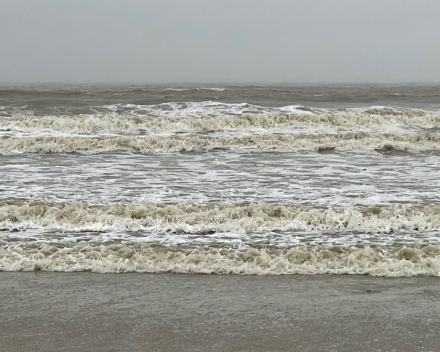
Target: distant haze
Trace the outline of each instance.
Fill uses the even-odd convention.
[[[223,0],[219,1],[201,0],[100,0],[1,0],[0,5],[0,82],[102,82],[165,83],[188,82],[268,82],[302,82],[306,83],[353,82],[401,83],[406,82],[440,82],[440,0],[371,0],[367,1],[347,0],[266,0]]]

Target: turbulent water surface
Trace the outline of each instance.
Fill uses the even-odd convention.
[[[220,85],[132,86],[94,86],[32,85],[34,86],[0,86],[0,270],[15,271],[26,270],[119,272],[175,272],[241,274],[308,274],[331,273],[367,274],[383,276],[440,275],[440,86],[337,85],[333,86],[227,86]]]

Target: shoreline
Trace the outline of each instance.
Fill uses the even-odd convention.
[[[440,351],[438,332],[440,325],[440,279],[436,277],[389,278],[360,275],[314,275],[249,276],[182,274],[101,274],[86,272],[61,273],[53,272],[0,272],[1,312],[0,329],[0,351],[218,351]]]

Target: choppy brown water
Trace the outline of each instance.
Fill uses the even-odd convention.
[[[78,86],[2,86],[0,93],[0,270],[96,271],[101,272],[177,272],[268,275],[277,274],[358,273],[385,276],[440,275],[440,215],[438,190],[440,186],[440,86],[336,85],[332,86]]]

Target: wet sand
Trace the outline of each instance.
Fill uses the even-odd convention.
[[[440,279],[432,277],[400,278],[382,278],[363,276],[328,275],[314,276],[229,276],[211,275],[52,273],[48,272],[16,273],[1,272],[0,277],[0,351],[246,351],[440,351]]]

